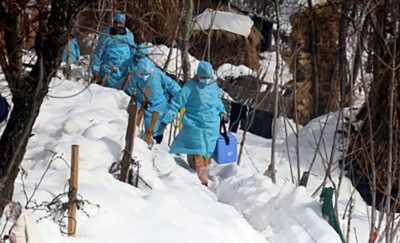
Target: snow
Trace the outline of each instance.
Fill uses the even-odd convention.
[[[170,48],[164,45],[159,45],[155,46],[150,43],[147,43],[149,52],[149,58],[155,63],[163,70],[167,60],[168,64],[165,70],[167,72],[173,74],[177,76],[181,79],[183,79],[183,73],[176,71],[182,62],[181,51],[177,48]],[[193,76],[195,75],[199,61],[188,53],[188,57],[190,66],[190,75]],[[171,51],[170,59],[168,60],[169,55]]]
[[[304,127],[299,126],[298,149],[300,158],[296,157],[297,141],[294,122],[280,117],[277,123],[277,139],[275,156],[277,177],[277,184],[273,184],[270,178],[263,175],[271,160],[271,140],[247,133],[240,166],[235,164],[221,165],[213,163],[209,166],[211,183],[209,188],[202,186],[194,171],[187,166],[185,155],[168,154],[168,144],[169,130],[165,131],[165,138],[162,144],[149,147],[140,136],[143,131],[142,126],[136,135],[133,156],[140,164],[140,179],[138,188],[118,181],[107,171],[112,163],[122,159],[128,115],[126,109],[129,98],[124,92],[87,83],[80,77],[74,76],[74,81],[66,80],[59,71],[59,78],[52,79],[48,96],[44,101],[33,129],[21,167],[21,171],[16,181],[13,200],[27,206],[27,211],[38,225],[39,232],[46,242],[172,242],[206,242],[210,243],[263,242],[279,243],[284,242],[341,242],[339,236],[322,217],[319,187],[324,179],[329,160],[334,161],[329,171],[336,186],[340,172],[337,162],[340,154],[335,148],[339,139],[334,132],[338,123],[339,113],[334,113],[316,118]],[[354,197],[350,236],[350,242],[368,242],[370,208],[366,205],[348,180],[343,180],[338,201],[339,221],[343,234],[347,231],[348,215],[347,206],[350,196]],[[70,173],[71,148],[73,144],[79,145],[79,169],[78,188],[79,198],[85,202],[77,213],[76,237],[65,236],[66,213],[65,204],[68,199],[68,181]],[[307,187],[296,187],[298,175],[312,166]],[[73,66],[75,75],[83,75],[85,67]],[[240,143],[245,135],[240,131],[235,135]],[[10,99],[10,92],[6,87],[0,90]],[[163,62],[163,55],[153,55]],[[270,65],[275,66],[274,58],[270,58]],[[153,53],[164,48],[154,47]],[[332,182],[326,181],[326,187],[332,186]],[[48,207],[59,210],[49,211]]]
[[[229,78],[227,77],[237,78],[241,76],[251,76],[259,78],[268,83],[271,84],[275,82],[276,58],[276,52],[265,52],[260,54],[261,58],[260,62],[261,66],[259,70],[255,71],[244,65],[237,66],[232,64],[227,63],[220,66],[214,73],[214,79],[218,78],[223,80]],[[154,45],[150,43],[147,43],[149,50],[149,58],[159,67],[163,70],[168,60],[168,64],[165,69],[165,72],[177,76],[181,80],[183,80],[183,74],[178,67],[180,67],[181,60],[181,51],[176,48],[170,48],[164,45]],[[292,76],[287,65],[283,61],[280,55],[278,57],[280,64],[280,68],[278,74],[278,84],[283,85],[292,80]],[[190,76],[195,76],[199,61],[189,54],[188,56],[190,68]],[[268,85],[264,84],[260,88],[260,92],[265,91],[268,87]],[[233,100],[225,91],[223,96],[230,100]],[[76,76],[84,77],[84,72],[74,71],[80,73]],[[168,56],[170,56],[169,61]]]
[[[221,30],[229,32],[236,34],[241,35],[247,38],[249,36],[252,27],[254,23],[250,17],[240,14],[229,12],[217,11],[210,9],[206,9],[204,12],[194,18],[194,24],[193,29],[196,30],[206,31],[210,29],[217,30]]]

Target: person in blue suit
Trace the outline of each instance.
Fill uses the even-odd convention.
[[[140,43],[136,48],[133,56],[131,56],[128,60],[123,63],[124,68],[127,69],[128,72],[133,73],[136,69],[138,63],[142,58],[147,57],[148,57],[149,54],[147,45],[144,43]]]
[[[143,43],[140,43],[136,48],[133,56],[132,56],[127,60],[122,63],[119,69],[119,70],[121,77],[124,77],[121,81],[123,82],[118,85],[118,89],[121,89],[127,91],[129,90],[127,88],[131,79],[133,74],[136,70],[139,60],[143,58],[147,58],[149,54],[147,45]],[[129,89],[130,93],[132,91],[132,87],[130,87]],[[125,92],[129,95],[132,95],[128,92]]]
[[[202,184],[208,186],[208,173],[207,166],[211,161],[211,156],[214,152],[219,135],[220,123],[220,119],[226,119],[226,111],[221,99],[221,91],[213,77],[213,70],[211,64],[205,61],[201,61],[198,67],[196,76],[191,80],[187,81],[177,96],[174,96],[167,110],[161,120],[163,127],[170,123],[174,118],[177,112],[181,108],[185,108],[185,112],[182,119],[183,128],[173,142],[170,148],[170,153],[179,153],[188,154],[189,159],[192,157],[194,161],[189,161],[189,165],[196,170],[198,176]]]
[[[170,78],[155,66],[151,60],[147,58],[141,58],[137,65],[137,69],[134,73],[129,84],[130,93],[135,89],[136,95],[136,103],[140,106],[144,108],[144,117],[145,131],[148,131],[152,115],[154,111],[158,112],[161,118],[168,105],[168,95],[176,96],[181,88],[180,87],[177,82]],[[154,126],[152,137],[156,140],[156,143],[162,143],[164,129],[161,124],[159,119]],[[143,98],[147,87],[150,87],[150,93],[146,102],[143,102]]]
[[[135,48],[134,35],[129,29],[125,27],[126,16],[122,13],[115,13],[113,20],[113,27],[104,29],[98,40],[98,43],[93,53],[93,59],[92,70],[94,81],[98,83],[102,83],[108,87],[116,87],[121,80],[121,72],[118,70],[121,64],[128,59],[134,54]]]
[[[69,60],[71,64],[76,64],[79,59],[80,55],[80,47],[77,39],[74,33],[72,31],[70,34],[70,38],[67,44],[68,46],[69,44]],[[66,63],[67,61],[68,51],[66,47],[65,46],[63,52],[62,56],[61,61],[62,62]]]

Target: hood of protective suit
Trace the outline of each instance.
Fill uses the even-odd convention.
[[[142,58],[138,63],[138,71],[140,75],[146,75],[151,73],[154,72],[155,65],[154,65],[152,61],[147,58]]]
[[[200,62],[197,69],[197,76],[201,77],[212,78],[213,76],[213,70],[212,66],[209,62],[205,61],[200,61]]]
[[[148,56],[148,54],[149,54],[147,45],[143,43],[142,43],[138,45],[135,51],[135,56],[142,58],[146,56]]]
[[[120,22],[125,23],[126,21],[126,15],[122,13],[116,13],[113,18],[113,21],[116,22]]]

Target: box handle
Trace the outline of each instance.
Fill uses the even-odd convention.
[[[221,120],[220,124],[220,133],[224,138],[226,146],[227,145],[231,144],[230,143],[230,140],[227,133],[225,122]],[[223,131],[221,131],[222,128]]]

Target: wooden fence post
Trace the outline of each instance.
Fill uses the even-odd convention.
[[[155,110],[152,114],[151,120],[149,126],[149,127],[145,134],[145,141],[148,145],[149,144],[154,130],[154,127],[158,119],[159,113],[156,111]]]
[[[125,79],[124,80],[124,81],[121,87],[121,90],[125,90],[129,83],[133,75],[132,73],[128,73]]]
[[[70,41],[72,40],[68,39],[68,41],[66,47],[65,46],[66,50],[66,79],[70,80],[71,78],[71,71],[72,73],[71,66],[71,58]]]
[[[102,86],[104,86],[106,83],[109,76],[109,74],[105,74],[103,78],[101,80],[99,84]]]
[[[144,111],[145,111],[144,105],[148,100],[149,94],[150,96],[150,91],[151,91],[150,87],[146,87],[145,92],[143,95],[142,102],[142,107],[140,107],[137,117],[136,121],[136,125],[139,126],[140,126],[141,121],[144,115]]]
[[[169,135],[168,142],[168,146],[172,145],[171,144],[173,132],[174,123],[173,125],[174,122],[171,122],[170,127]]]
[[[129,181],[129,167],[132,159],[132,155],[134,146],[134,141],[136,129],[137,111],[138,111],[137,106],[138,105],[132,104],[130,101],[128,109],[129,117],[126,135],[125,138],[125,147],[123,157],[121,161],[121,167],[120,180],[126,183],[130,182]]]
[[[78,171],[79,149],[79,145],[72,145],[71,160],[71,170],[69,184],[69,201],[68,222],[68,236],[75,236],[76,234],[76,221],[77,199],[78,177]]]

